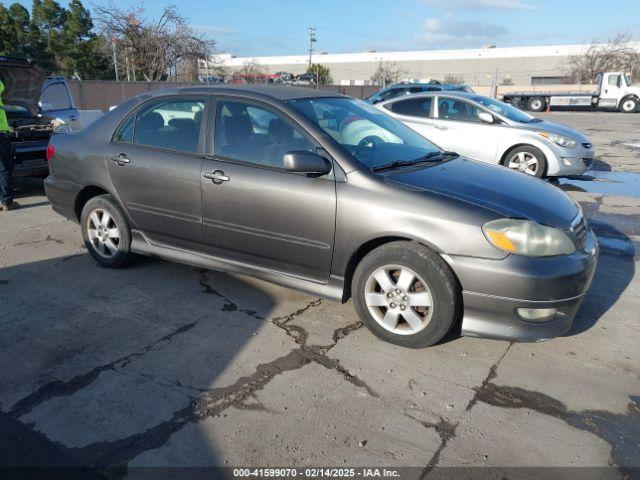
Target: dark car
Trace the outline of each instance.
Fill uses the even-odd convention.
[[[598,249],[594,235],[588,227],[579,206],[557,188],[541,180],[442,151],[404,125],[362,101],[321,91],[264,85],[247,87],[197,87],[151,92],[127,101],[80,132],[53,136],[50,146],[51,173],[44,184],[54,210],[80,224],[86,247],[98,263],[106,267],[123,267],[134,253],[255,276],[343,303],[351,296],[359,316],[372,332],[385,340],[408,347],[432,346],[461,321],[462,334],[525,341],[547,339],[568,330],[594,275]]]
[[[8,122],[12,129],[10,136],[14,159],[14,176],[45,176],[49,173],[46,158],[46,152],[49,139],[54,130],[54,125],[66,125],[69,129],[76,130],[80,128],[79,112],[76,110],[65,79],[61,77],[53,77],[45,78],[45,73],[31,60],[7,57],[0,57],[0,77],[5,87],[2,97]]]
[[[462,84],[447,84],[436,81],[432,81],[427,83],[412,83],[404,82],[392,85],[364,99],[369,103],[374,104],[392,99],[400,96],[417,93],[444,91],[460,91],[470,93],[475,93],[469,86]]]

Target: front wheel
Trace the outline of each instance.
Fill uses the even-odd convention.
[[[545,174],[547,166],[546,158],[541,150],[533,146],[525,145],[524,146],[518,147],[508,152],[503,163],[506,167],[535,177],[540,178]]]
[[[621,101],[619,106],[619,110],[624,113],[633,113],[637,110],[638,106],[638,101],[636,98],[632,97],[626,97]]]
[[[369,253],[359,264],[353,276],[352,291],[355,308],[359,316],[370,331],[383,340],[403,347],[416,348],[428,347],[440,341],[452,327],[461,310],[461,296],[460,289],[453,273],[448,266],[437,254],[423,246],[413,242],[401,241],[386,244]]]
[[[111,195],[102,195],[90,199],[83,208],[81,216],[81,225],[84,242],[89,252],[100,266],[108,268],[119,268],[125,266],[130,260],[133,255],[130,251],[131,241],[131,234],[129,225],[123,213]]]

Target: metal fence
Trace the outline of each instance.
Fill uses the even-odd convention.
[[[82,110],[107,110],[112,106],[120,104],[125,100],[142,93],[158,89],[181,87],[200,84],[173,82],[127,82],[105,81],[82,81],[70,80],[69,85],[77,107]],[[372,86],[354,86],[324,85],[319,88],[358,98],[364,98],[378,91],[378,87]]]

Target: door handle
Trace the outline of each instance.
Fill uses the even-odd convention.
[[[224,175],[224,172],[220,170],[216,170],[212,172],[206,172],[202,175],[207,179],[211,179],[214,184],[221,184],[222,182],[226,182],[230,180],[229,176]]]
[[[434,125],[436,124],[432,125],[433,126],[437,129],[440,130],[446,130],[447,128],[447,127],[439,125]]]
[[[130,163],[130,159],[124,153],[120,153],[120,154],[111,157],[111,160],[115,162],[120,166],[123,166]]]

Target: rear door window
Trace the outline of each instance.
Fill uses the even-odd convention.
[[[137,113],[136,117],[133,144],[148,146],[194,154],[198,152],[200,130],[205,103],[204,99],[181,99],[156,102],[144,108]],[[123,129],[122,134],[125,139],[127,132]]]
[[[397,101],[385,106],[388,109],[397,114],[421,118],[428,118],[430,114],[432,98],[418,97],[413,97],[405,100]]]

